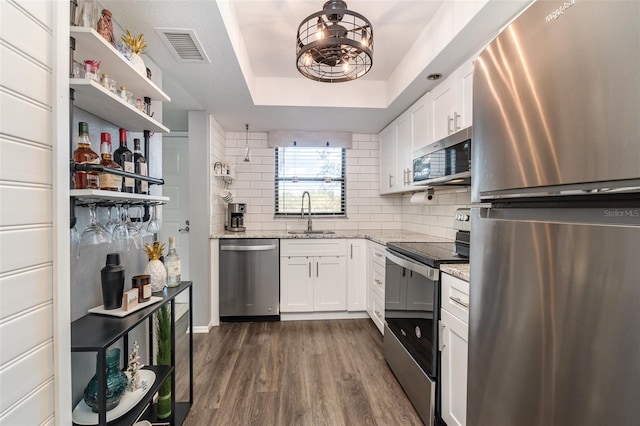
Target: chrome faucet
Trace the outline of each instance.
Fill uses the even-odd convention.
[[[302,195],[301,216],[302,219],[304,219],[304,203],[305,193],[308,197],[308,220],[307,231],[312,231],[312,227],[311,208],[311,199],[310,194],[308,191],[304,191]]]

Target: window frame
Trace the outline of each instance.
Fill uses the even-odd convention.
[[[347,149],[343,147],[327,147],[341,150],[340,156],[341,160],[341,177],[336,179],[332,179],[333,182],[337,181],[341,182],[341,201],[340,212],[314,212],[312,207],[311,216],[319,218],[347,218],[347,203],[346,199],[347,189],[346,158],[346,153]],[[302,149],[308,147],[294,147],[276,147],[274,150],[275,164],[274,187],[274,218],[283,218],[300,217],[302,213],[296,212],[278,212],[280,204],[278,195],[280,187],[280,182],[294,182],[294,177],[278,177],[280,149]],[[324,182],[326,178],[320,177],[315,177],[311,178],[298,178],[298,182]],[[318,150],[325,147],[317,147]]]

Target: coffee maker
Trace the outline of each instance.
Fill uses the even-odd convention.
[[[244,223],[244,216],[246,204],[242,203],[229,203],[227,206],[227,213],[225,223],[225,230],[233,232],[242,232],[246,230]]]

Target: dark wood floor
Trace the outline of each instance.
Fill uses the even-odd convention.
[[[421,421],[383,358],[381,336],[371,320],[349,320],[242,323],[228,323],[213,328],[209,334],[194,335],[195,402],[185,423],[190,426],[237,425],[422,425]],[[183,380],[178,379],[176,385],[180,387]]]

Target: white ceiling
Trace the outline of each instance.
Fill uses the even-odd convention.
[[[295,38],[298,25],[305,17],[322,9],[324,0],[102,0],[103,6],[111,10],[115,21],[135,34],[143,33],[148,45],[145,53],[163,70],[163,90],[173,99],[164,106],[164,123],[173,130],[187,130],[187,110],[208,110],[226,131],[243,131],[246,122],[252,131],[285,130],[323,130],[377,133],[416,100],[436,84],[423,78],[430,72],[440,72],[446,75],[494,36],[497,29],[525,5],[526,0],[512,1],[491,0],[495,5],[484,6],[486,0],[446,0],[461,3],[479,3],[490,22],[481,25],[481,30],[492,35],[481,41],[473,30],[468,39],[453,43],[449,51],[420,63],[422,52],[429,50],[428,42],[423,42],[427,27],[441,24],[432,19],[443,5],[443,0],[387,0],[347,1],[349,9],[364,15],[372,22],[374,33],[373,69],[366,75],[355,81],[342,83],[321,83],[306,79],[295,69]],[[154,29],[159,27],[193,29],[210,59],[210,64],[178,63]],[[417,39],[419,43],[408,53]]]

